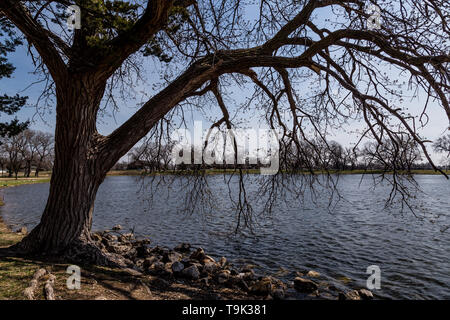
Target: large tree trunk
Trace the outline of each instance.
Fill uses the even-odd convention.
[[[92,216],[95,198],[98,188],[104,178],[104,174],[96,174],[90,169],[90,164],[80,157],[77,160],[74,156],[72,163],[68,164],[62,168],[54,168],[51,180],[49,197],[39,225],[23,240],[21,248],[27,252],[34,253],[40,253],[57,254],[68,249],[73,243],[89,242],[92,220]]]
[[[104,87],[89,88],[86,83],[73,82],[66,90],[57,92],[57,124],[55,132],[55,160],[51,178],[49,196],[40,222],[23,241],[14,247],[20,252],[30,254],[41,254],[58,255],[62,253],[66,253],[72,249],[78,250],[82,246],[92,247],[90,236],[94,203],[97,191],[109,168],[98,162],[98,145],[103,137],[96,132],[96,115],[103,92]]]

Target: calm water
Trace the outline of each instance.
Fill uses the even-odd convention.
[[[276,273],[287,268],[290,273],[279,273],[281,278],[292,281],[293,271],[316,270],[322,274],[323,279],[339,287],[352,288],[365,287],[367,277],[366,270],[369,265],[378,265],[381,269],[381,290],[375,291],[378,296],[384,298],[433,299],[450,299],[450,228],[446,229],[450,224],[450,183],[441,176],[416,176],[425,194],[412,201],[413,205],[421,210],[415,213],[427,217],[423,220],[406,211],[402,213],[398,205],[385,210],[385,199],[390,190],[385,187],[372,188],[371,179],[360,180],[362,176],[350,175],[340,178],[339,189],[344,199],[338,202],[330,213],[327,196],[318,195],[317,201],[302,201],[288,193],[286,201],[278,203],[271,218],[262,219],[253,236],[231,235],[227,232],[235,226],[235,215],[229,213],[228,191],[223,188],[223,176],[209,176],[209,184],[216,195],[214,202],[217,208],[204,214],[187,215],[180,212],[182,187],[176,184],[169,188],[160,187],[151,205],[147,202],[148,196],[140,187],[135,177],[126,176],[108,177],[100,188],[95,205],[93,230],[107,229],[118,223],[126,229],[133,229],[137,235],[150,237],[155,245],[172,247],[181,242],[189,242],[218,257],[225,256],[237,264],[252,263],[258,265],[261,272]],[[43,210],[48,192],[48,183],[15,187],[2,190],[6,205],[0,209],[7,223],[15,227],[25,225],[29,229],[36,225]],[[249,191],[257,187],[250,184]]]

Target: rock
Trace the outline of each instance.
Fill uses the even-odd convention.
[[[166,262],[170,262],[175,263],[173,262],[180,261],[182,259],[182,255],[180,253],[172,251],[173,252],[165,252],[163,255],[163,261]]]
[[[27,229],[24,225],[24,227],[22,227],[15,232],[21,234],[23,235],[26,235],[27,233]]]
[[[127,253],[130,249],[130,247],[126,245],[111,244],[111,243],[105,248],[110,252],[115,253],[121,255],[123,255]]]
[[[230,276],[230,272],[227,270],[222,270],[217,276],[217,281],[219,284],[223,284],[227,282]]]
[[[199,280],[201,284],[206,285],[204,286],[209,286],[209,278],[207,277],[203,277],[205,278],[202,278]]]
[[[318,288],[318,286],[313,281],[305,279],[300,277],[296,277],[294,280],[294,286],[297,291],[305,293],[311,293],[317,290]]]
[[[164,255],[165,252],[167,252],[167,250],[158,246],[155,247],[150,250],[151,254],[158,255]]]
[[[133,245],[134,244],[136,246],[148,245],[152,242],[148,239],[147,238],[143,239],[134,241]]]
[[[273,298],[277,300],[281,300],[285,298],[285,290],[281,288],[276,288],[278,289],[273,290],[272,294]]]
[[[112,229],[113,231],[117,231],[122,230],[122,226],[119,224],[117,225],[115,225]]]
[[[165,265],[164,272],[168,275],[173,273],[172,267],[172,263],[170,262],[169,262],[165,263]]]
[[[136,261],[137,259],[137,250],[135,248],[131,247],[130,249],[130,246],[124,255],[125,257],[126,258],[132,261]]]
[[[249,287],[246,281],[241,278],[237,276],[230,276],[228,281],[231,285],[236,286],[243,290],[247,292],[249,291]]]
[[[196,280],[199,279],[200,273],[196,265],[193,265],[189,267],[184,269],[182,272],[183,275],[188,278]]]
[[[198,270],[197,266],[193,265],[189,267],[184,269],[181,273],[186,277],[190,279],[196,280],[200,277],[200,273]]]
[[[263,296],[270,297],[270,299],[282,299],[285,297],[285,293],[286,285],[280,280],[276,278],[270,276],[268,277],[263,277],[256,281],[252,283],[249,289],[250,293],[253,294]]]
[[[188,267],[194,264],[194,263],[198,263],[197,262],[196,260],[192,260],[189,258],[183,258],[182,260],[181,258],[181,262],[185,265],[183,266]]]
[[[250,272],[245,272],[245,273],[243,272],[238,274],[237,277],[241,278],[247,281],[256,279],[256,276],[253,270],[248,271]]]
[[[214,259],[211,257],[207,255],[205,255],[205,257],[202,262],[203,264],[210,263],[216,263],[215,259]]]
[[[173,273],[177,273],[181,272],[184,268],[184,264],[178,261],[174,261],[176,262],[173,262],[171,267],[173,272]]]
[[[166,270],[166,265],[163,263],[159,261],[153,263],[150,267],[148,271],[149,271],[153,273],[158,273],[162,272]]]
[[[235,276],[239,274],[235,269],[230,269],[230,272],[232,276]]]
[[[103,240],[113,241],[117,241],[118,239],[119,238],[115,235],[111,235],[113,234],[106,233],[103,237],[104,238]]]
[[[107,248],[111,246],[112,244],[113,246],[113,242],[106,239],[107,238],[102,238],[101,242],[99,243],[106,249],[104,250],[108,250]]]
[[[226,265],[227,261],[228,260],[224,257],[221,257],[219,261],[219,265],[222,267],[224,267]]]
[[[134,235],[131,233],[125,233],[127,234],[122,234],[118,239],[119,242],[128,243],[134,238]]]
[[[150,249],[148,248],[143,244],[138,244],[140,245],[136,246],[136,256],[139,258],[144,258],[150,255]]]
[[[250,293],[257,295],[265,296],[270,295],[273,289],[272,281],[270,277],[264,277],[254,283],[249,289]]]
[[[338,300],[347,300],[347,299],[346,295],[342,292],[339,292],[338,295]]]
[[[146,258],[143,263],[143,268],[146,270],[150,268],[155,262],[159,262],[159,261],[155,256],[151,256],[153,257]]]
[[[217,264],[212,262],[208,262],[204,264],[202,270],[204,273],[211,274],[215,272],[218,268]]]
[[[204,260],[206,256],[203,249],[202,248],[198,248],[196,251],[191,254],[190,259],[193,259],[198,261],[202,261]]]
[[[91,237],[93,241],[97,242],[101,242],[102,240],[102,236],[98,233],[94,233],[90,235],[92,236]]]
[[[178,252],[185,253],[186,253],[190,252],[191,246],[189,243],[181,243],[175,247],[174,250]]]
[[[363,288],[364,289],[359,289],[358,292],[359,296],[364,300],[370,300],[374,298],[374,297],[371,291],[368,290]]]
[[[313,278],[317,277],[320,277],[320,273],[312,270],[311,270],[305,275],[309,277],[315,277]]]
[[[358,291],[357,290],[353,290],[353,291],[348,292],[345,294],[346,300],[361,300],[361,298]]]

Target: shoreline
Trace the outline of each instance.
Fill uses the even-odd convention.
[[[105,252],[119,257],[124,264],[123,268],[113,268],[91,265],[81,265],[81,290],[70,290],[65,287],[67,276],[66,270],[70,263],[43,259],[18,257],[2,254],[1,249],[5,247],[5,237],[11,236],[9,246],[19,241],[25,235],[9,230],[0,217],[0,282],[0,299],[25,299],[24,291],[36,271],[43,269],[56,277],[55,286],[56,300],[76,299],[93,300],[141,299],[146,300],[178,300],[182,299],[205,300],[278,300],[285,299],[308,300],[360,300],[373,299],[372,293],[365,289],[353,290],[345,292],[321,280],[320,274],[311,270],[306,274],[297,274],[293,281],[287,283],[271,275],[255,274],[254,265],[236,267],[224,257],[216,259],[206,254],[202,248],[193,248],[187,243],[181,243],[173,249],[157,246],[151,247],[148,239],[135,239],[134,235],[117,230],[108,230],[91,234],[95,243]],[[34,299],[45,299],[44,295],[39,293]],[[44,286],[45,280],[39,285]]]
[[[20,241],[28,230],[13,231],[6,223],[0,215],[0,299],[25,299],[24,291],[36,271],[43,268],[56,277],[55,292],[57,299],[107,300],[132,299],[157,300],[161,299],[230,300],[290,299],[307,300],[352,300],[373,299],[372,293],[365,289],[353,290],[345,292],[328,283],[315,271],[296,272],[295,277],[288,282],[280,280],[273,275],[255,274],[254,264],[237,267],[224,257],[216,259],[206,254],[202,248],[191,248],[190,244],[184,242],[172,249],[159,246],[151,247],[149,239],[136,239],[133,234],[122,233],[120,225],[106,231],[94,232],[92,236],[97,245],[107,254],[118,256],[125,262],[126,268],[109,268],[91,265],[82,266],[82,290],[70,290],[65,287],[67,276],[66,269],[70,264],[65,262],[47,261],[42,259],[17,257],[2,253],[1,249],[6,248]],[[46,299],[42,292],[35,299]],[[0,199],[0,206],[4,204]]]
[[[44,183],[50,182],[51,176],[51,171],[41,172],[41,176],[37,177],[26,177],[20,176],[16,179],[15,177],[0,177],[0,188],[9,187],[27,184]],[[176,171],[172,170],[147,173],[142,170],[136,170],[112,170],[108,172],[106,176],[147,176],[164,175],[187,176],[198,173],[191,171]],[[365,175],[392,174],[393,172],[385,172],[381,170],[372,170],[356,169],[354,170],[329,170],[328,172],[324,171],[314,171],[314,174],[319,175],[329,174],[334,175]],[[229,174],[239,174],[239,169],[207,169],[202,172],[206,175]],[[415,169],[410,171],[412,175],[443,175],[440,172],[429,169]],[[260,173],[260,169],[242,169],[242,173],[251,175]],[[308,171],[298,171],[294,172],[282,172],[286,174],[309,175],[312,173]],[[442,170],[445,174],[450,175],[450,170]],[[398,174],[403,174],[407,172],[398,172]]]

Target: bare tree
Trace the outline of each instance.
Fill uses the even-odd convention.
[[[450,156],[450,134],[445,135],[447,136],[443,136],[437,139],[433,145],[433,148],[435,152],[447,154],[447,158],[448,157]]]
[[[434,142],[433,147],[434,151],[438,153],[444,154],[445,159],[444,162],[447,167],[450,165],[450,133],[439,138]]]
[[[215,0],[211,1],[180,0],[116,1],[114,5],[101,1],[22,1],[2,0],[0,4],[1,13],[20,30],[27,40],[38,67],[51,85],[42,95],[56,94],[55,158],[49,196],[40,224],[15,248],[23,252],[60,253],[70,248],[73,260],[78,256],[105,264],[105,257],[92,245],[90,232],[95,195],[108,170],[150,131],[164,124],[168,130],[174,123],[167,120],[197,107],[206,109],[214,100],[222,115],[212,126],[231,128],[236,126],[228,102],[228,88],[253,85],[255,92],[238,111],[254,112],[258,110],[264,115],[270,128],[280,129],[282,142],[292,146],[305,168],[313,170],[312,161],[306,152],[306,146],[316,154],[320,164],[325,161],[317,150],[316,143],[321,140],[327,146],[326,138],[330,127],[342,127],[351,118],[361,119],[367,125],[360,139],[371,139],[382,145],[386,138],[394,144],[405,134],[420,148],[422,153],[435,170],[439,170],[428,155],[427,142],[417,131],[416,118],[409,115],[402,105],[403,90],[411,89],[428,97],[419,113],[421,126],[425,124],[428,101],[436,100],[450,119],[450,107],[448,102],[449,78],[448,17],[449,3],[445,0],[368,1],[379,6],[382,23],[373,28],[373,14],[366,10],[367,1],[302,0],[298,1],[261,1],[258,6],[252,1]],[[165,81],[158,92],[145,100],[138,111],[107,137],[96,132],[97,117],[109,101],[115,109],[120,105],[114,97],[115,88],[123,89],[130,75],[143,73],[143,56],[157,59],[154,65]],[[69,3],[81,7],[81,28],[67,33],[64,11]],[[385,72],[390,68],[397,74],[408,75],[407,84],[402,85],[400,76],[391,79]],[[273,177],[265,184],[273,191],[282,182]],[[239,208],[249,207],[245,198],[239,197],[236,203]],[[309,86],[305,95],[297,86],[301,81]],[[320,13],[326,11],[334,19],[323,19]],[[256,17],[244,13],[250,10],[256,11]],[[313,175],[304,178],[309,182]],[[243,187],[240,179],[239,190]]]
[[[53,144],[54,138],[52,134],[39,131],[34,134],[33,143],[36,147],[36,164],[35,176],[38,177],[40,171],[44,166],[51,169],[53,150]]]
[[[23,150],[26,146],[26,140],[23,134],[18,134],[18,135],[10,137],[3,138],[3,142],[1,146],[2,150],[3,150],[7,157],[7,167],[9,172],[8,176],[11,177],[14,175],[17,180],[18,174],[20,170],[24,167],[25,160],[24,155],[25,154]]]
[[[0,145],[0,164],[2,176],[3,178],[4,176],[5,169],[8,163],[7,153],[6,152],[5,148]]]
[[[18,135],[18,138],[24,143],[20,146],[21,150],[22,157],[24,161],[24,177],[29,177],[31,173],[32,168],[32,164],[34,163],[37,150],[38,146],[35,142],[35,132],[32,130],[25,130]]]
[[[408,136],[405,135],[394,141],[390,140],[384,141],[382,145],[371,142],[366,144],[366,145],[362,152],[363,155],[366,159],[366,164],[368,168],[381,169],[385,171],[400,172],[398,171],[410,172],[416,162],[422,160],[418,144]]]

